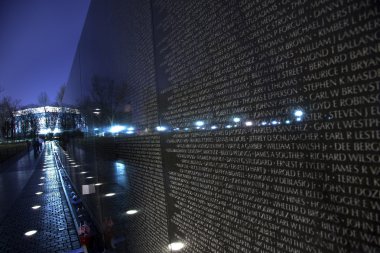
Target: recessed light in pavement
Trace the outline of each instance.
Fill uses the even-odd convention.
[[[103,184],[104,183],[96,183],[95,186],[99,186]]]
[[[23,235],[27,236],[31,236],[37,233],[37,230],[30,230],[32,231],[28,231]]]
[[[115,195],[115,193],[108,193],[104,195],[107,197],[111,197]]]
[[[82,171],[84,172],[80,172],[80,174],[85,174],[89,172]]]
[[[40,208],[42,206],[38,205],[35,205],[37,206],[33,206],[32,209],[36,210]]]
[[[37,192],[34,194],[39,195],[40,195],[44,192]]]
[[[37,184],[40,186],[45,185],[42,183]]]
[[[40,177],[40,179],[45,179],[45,177]]]
[[[87,179],[93,179],[95,177],[90,176],[88,177],[85,178]]]

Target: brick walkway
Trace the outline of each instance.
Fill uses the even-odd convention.
[[[76,231],[66,200],[65,200],[53,158],[53,153],[51,145],[47,143],[46,148],[37,163],[30,163],[27,169],[31,175],[29,181],[25,180],[26,175],[19,181],[17,176],[13,177],[7,179],[7,184],[13,187],[2,187],[2,198],[0,198],[0,206],[12,204],[5,215],[0,218],[0,252],[22,253],[27,252],[69,252],[80,247]],[[7,164],[8,168],[6,173],[11,173],[20,170],[20,160],[26,157],[22,157]],[[18,185],[22,189],[17,197],[11,194],[14,185]],[[28,237],[23,234],[31,230],[37,230],[37,233]],[[6,200],[7,192],[12,199]],[[37,209],[32,209],[32,206],[41,206]],[[36,195],[37,192],[43,192],[39,195]],[[26,187],[21,186],[18,184],[24,184]],[[32,170],[29,166],[35,166]],[[13,179],[13,183],[8,181]]]

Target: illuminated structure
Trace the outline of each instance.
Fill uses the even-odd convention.
[[[41,107],[33,107],[19,110],[14,113],[16,122],[15,127],[16,134],[21,135],[27,136],[39,134],[45,135],[48,134],[55,134],[64,131],[82,130],[84,127],[84,121],[78,109],[71,108],[67,107],[47,106]]]

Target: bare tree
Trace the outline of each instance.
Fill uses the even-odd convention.
[[[123,111],[126,104],[127,91],[127,87],[126,83],[117,84],[112,80],[104,78],[100,78],[96,76],[92,77],[91,102],[92,106],[93,104],[93,109],[100,109],[99,113],[97,116],[102,124],[113,124],[118,121],[121,121],[123,116],[124,111]]]
[[[66,84],[63,84],[59,89],[59,90],[56,97],[56,102],[58,106],[62,106],[63,104],[63,99],[65,94],[66,88]]]
[[[38,97],[38,103],[44,107],[46,107],[48,105],[49,101],[49,100],[48,96],[46,92],[41,92]]]
[[[15,100],[8,96],[2,99],[0,103],[0,120],[1,134],[3,138],[14,138],[15,136],[15,131],[16,123],[15,112],[18,108],[20,102],[19,100]]]

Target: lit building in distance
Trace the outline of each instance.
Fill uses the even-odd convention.
[[[24,137],[31,136],[40,135],[55,134],[60,133],[64,131],[68,131],[83,130],[85,126],[84,120],[79,110],[74,108],[67,107],[49,106],[43,106],[41,107],[32,107],[19,110],[14,113],[15,117],[15,130],[16,134]]]

